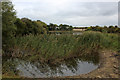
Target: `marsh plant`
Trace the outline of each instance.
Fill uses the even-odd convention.
[[[81,56],[85,56],[97,54],[98,55],[99,50],[104,49],[108,49],[117,50],[115,51],[119,50],[118,41],[118,35],[116,34],[112,34],[97,32],[85,32],[81,35],[63,34],[59,35],[51,34],[45,34],[39,35],[33,36],[35,35],[29,35],[21,37],[16,37],[16,41],[14,46],[13,49],[12,57],[15,57],[32,61],[40,60],[41,62],[54,61],[60,59],[64,59],[72,57]]]

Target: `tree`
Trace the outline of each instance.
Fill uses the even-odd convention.
[[[70,25],[68,30],[71,30],[69,31],[73,30],[73,27],[71,26]]]
[[[27,18],[23,18],[20,20],[23,20],[21,21],[25,23],[24,35],[27,35],[25,34],[29,35],[30,34],[34,34],[34,30],[33,32],[34,26],[32,20],[31,20]]]
[[[115,28],[118,28],[117,24],[116,26],[115,24]]]
[[[109,26],[108,31],[108,33],[114,33],[115,31],[115,27],[113,26]]]
[[[55,28],[59,26],[56,24],[50,23],[48,26],[49,31],[53,31],[57,29]]]
[[[27,18],[23,18],[20,20],[21,19],[17,19],[15,23],[17,27],[17,32],[16,33],[17,37],[19,35],[26,35],[33,34],[34,35],[47,33],[47,24],[46,24],[43,22],[39,20],[35,21],[33,21]]]
[[[91,26],[86,29],[88,30],[92,30],[93,27]]]
[[[37,34],[46,34],[47,32],[47,24],[45,24],[45,23],[41,21],[36,21],[38,22],[34,21],[37,26],[38,27],[34,27],[37,29],[35,29],[37,32]]]
[[[3,49],[6,47],[7,48],[11,46],[9,45],[12,45],[14,41],[13,40],[14,34],[15,36],[16,26],[14,24],[14,23],[16,20],[16,13],[13,7],[13,6],[12,2],[2,2],[2,35]]]
[[[61,30],[67,30],[68,25],[65,24],[61,26]]]
[[[26,26],[27,25],[23,22],[22,21],[21,19],[17,18],[16,23],[15,21],[16,28],[17,26],[16,36],[20,36],[24,35],[24,30]]]
[[[108,29],[107,26],[104,26],[102,30],[102,32],[107,33]]]

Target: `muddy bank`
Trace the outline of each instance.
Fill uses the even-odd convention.
[[[96,69],[89,73],[85,74],[78,75],[76,76],[72,76],[58,77],[56,78],[120,78],[120,74],[118,70],[119,70],[118,67],[119,69],[118,63],[119,65],[118,56],[116,54],[118,53],[108,50],[110,51],[106,50],[103,50],[105,51],[101,51],[99,55],[100,55],[100,66]]]

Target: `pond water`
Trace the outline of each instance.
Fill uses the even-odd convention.
[[[81,35],[83,33],[81,32],[49,32],[49,34],[54,34],[58,35],[63,34],[70,34],[77,35]]]
[[[91,62],[83,61],[82,61],[79,59],[76,59],[72,60],[66,61],[61,64],[57,65],[55,65],[44,63],[45,64],[38,62],[36,62],[32,63],[21,60],[18,60],[18,66],[17,64],[16,69],[20,71],[19,74],[20,76],[32,78],[37,78],[50,77],[65,76],[71,76],[83,74],[90,72],[98,67],[98,65]]]
[[[81,35],[83,33],[81,32],[73,32],[73,35]]]

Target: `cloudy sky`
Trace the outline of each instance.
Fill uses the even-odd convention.
[[[80,0],[31,0],[27,1],[23,0],[13,0],[14,8],[15,8],[17,12],[17,16],[20,18],[26,17],[31,19],[34,20],[40,20],[48,24],[50,23],[61,24],[68,24],[74,26],[83,26],[100,25],[117,25],[118,23],[118,3],[116,2],[80,2]]]

